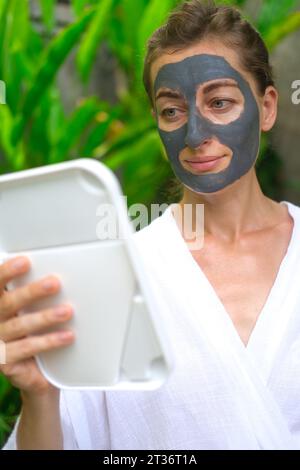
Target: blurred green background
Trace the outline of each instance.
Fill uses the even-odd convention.
[[[142,87],[141,76],[146,39],[165,19],[169,11],[180,2],[176,0],[80,0],[61,1],[55,0],[0,0],[0,79],[6,83],[6,104],[0,104],[0,172],[5,173],[82,157],[90,157],[101,160],[116,173],[128,198],[128,205],[135,203],[171,202],[179,197],[168,193],[173,184],[173,175],[165,158],[148,102]],[[261,32],[271,52],[276,50],[285,38],[300,28],[299,0],[268,0],[252,2],[252,8],[247,8],[248,2],[241,0],[216,2],[236,5],[244,10],[244,14]],[[282,177],[283,156],[275,149],[270,134],[263,136],[257,171],[264,192],[278,201],[285,193],[285,185],[289,184]],[[18,392],[12,388],[4,378],[0,375],[0,444],[2,445],[13,424],[20,407]],[[299,53],[296,49],[294,58],[299,62]],[[292,183],[299,189],[297,180]]]

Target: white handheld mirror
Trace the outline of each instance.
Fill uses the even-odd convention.
[[[60,388],[136,389],[140,390],[155,389],[162,385],[171,372],[173,363],[171,350],[161,317],[162,308],[148,281],[146,271],[138,255],[132,236],[134,232],[127,215],[127,210],[118,181],[111,170],[93,159],[77,159],[69,162],[51,165],[0,176],[0,251],[3,260],[22,254],[28,256],[31,262],[30,271],[8,284],[8,288],[15,288],[53,273],[61,279],[62,290],[54,296],[34,303],[25,313],[35,311],[63,303],[70,303],[74,309],[74,317],[66,324],[74,330],[76,339],[73,344],[60,349],[42,353],[37,358],[40,369],[50,382]],[[117,223],[117,237],[111,240],[98,238],[97,224],[104,205],[115,212]]]

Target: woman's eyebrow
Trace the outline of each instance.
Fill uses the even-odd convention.
[[[155,100],[157,100],[164,97],[168,98],[183,99],[183,95],[179,92],[174,90],[162,90],[158,92],[155,98]]]
[[[234,87],[238,88],[238,86],[236,82],[225,80],[220,80],[220,81],[209,84],[203,87],[203,93],[208,93],[213,90],[220,87]]]
[[[226,79],[224,80],[220,80],[213,83],[208,84],[203,87],[203,93],[208,93],[213,90],[220,87],[233,87],[238,88],[238,87],[237,83],[229,79],[230,80]],[[165,98],[182,99],[184,98],[182,94],[179,92],[175,90],[167,90],[161,89],[157,94],[155,98],[155,100],[157,100],[161,98]]]

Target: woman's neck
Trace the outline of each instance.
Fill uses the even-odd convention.
[[[279,223],[286,218],[286,208],[265,196],[261,190],[254,168],[251,171],[229,186],[215,193],[196,193],[185,187],[183,197],[180,203],[181,209],[184,211],[185,204],[191,204],[193,208],[192,212],[194,217],[196,204],[204,204],[204,233],[224,241],[233,242],[241,237],[242,233],[263,229]]]

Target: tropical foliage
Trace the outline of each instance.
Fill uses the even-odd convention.
[[[0,172],[9,172],[81,157],[93,157],[104,162],[121,176],[123,190],[128,198],[128,203],[141,202],[148,204],[162,200],[162,190],[172,175],[163,153],[162,148],[141,82],[142,67],[146,41],[149,36],[164,20],[171,9],[178,4],[179,0],[70,0],[70,6],[74,21],[62,28],[57,27],[55,17],[57,0],[36,0],[40,6],[42,21],[38,28],[32,18],[28,0],[9,0],[0,2],[0,79],[6,83],[6,105],[0,105]],[[89,81],[95,62],[96,55],[102,42],[106,44],[126,79],[126,86],[116,91],[118,98],[117,103],[113,105],[106,100],[90,95],[79,97],[70,113],[63,108],[62,91],[57,82],[58,74],[72,52],[76,53],[76,66],[79,78],[84,85]],[[294,12],[297,0],[264,0],[255,20],[251,18],[265,39],[271,50],[285,37],[300,27],[300,12]],[[18,393],[12,389],[4,378],[0,376],[0,443],[2,442],[19,408]],[[258,173],[265,192],[273,196],[280,160],[274,153],[265,136],[258,164]],[[243,8],[244,0],[224,0],[217,3],[234,4]],[[272,165],[266,156],[273,152]]]

